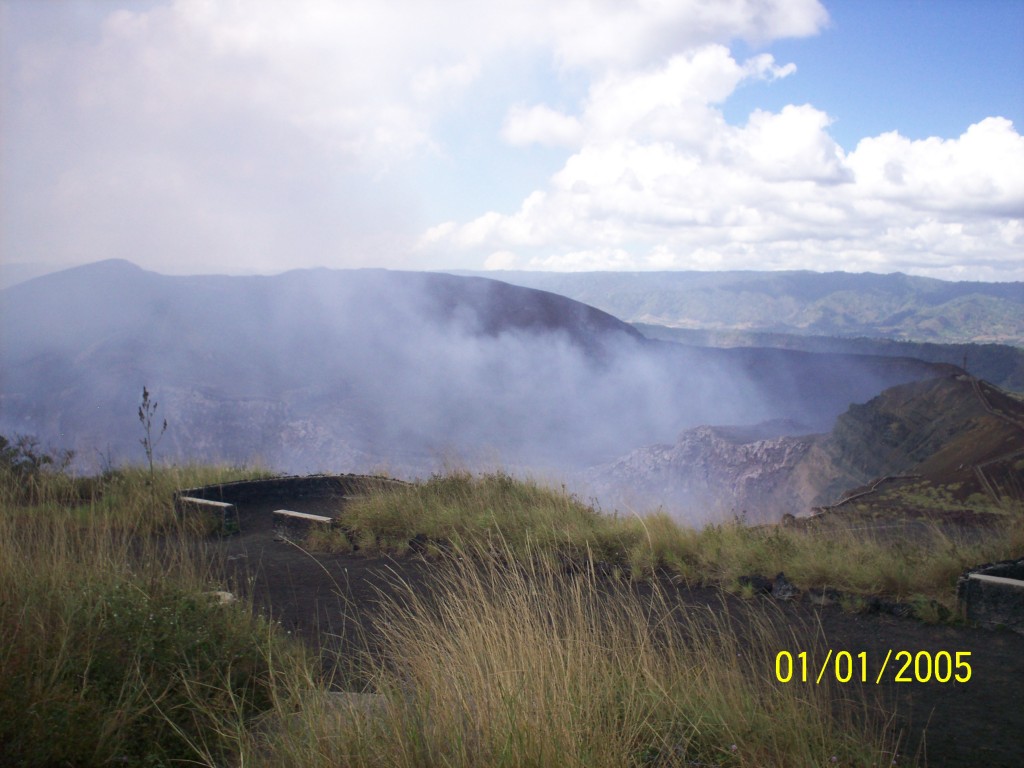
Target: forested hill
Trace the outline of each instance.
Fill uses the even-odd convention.
[[[601,272],[567,273],[500,271],[485,273],[490,277],[519,285],[552,291],[596,307],[626,321],[684,328],[848,337],[867,337],[938,343],[1000,343],[1024,347],[1024,283],[951,282],[902,274],[731,271],[727,272]]]

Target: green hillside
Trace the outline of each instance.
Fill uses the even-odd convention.
[[[735,330],[821,336],[885,338],[932,343],[998,343],[1024,347],[1024,283],[951,282],[899,274],[799,272],[606,272],[574,273],[518,272],[487,272],[488,276],[511,283],[559,293],[601,309],[627,321],[690,329]]]

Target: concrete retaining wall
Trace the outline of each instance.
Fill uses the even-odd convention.
[[[337,498],[353,495],[361,495],[372,491],[406,484],[401,481],[384,477],[364,475],[345,474],[340,475],[286,476],[259,480],[241,481],[180,490],[175,493],[175,498],[190,497],[239,504],[257,501],[283,501],[310,498]]]
[[[288,510],[276,510],[272,512],[275,537],[279,540],[299,541],[303,540],[316,528],[329,528],[332,522],[331,517]]]
[[[201,515],[205,516],[210,520],[212,532],[222,536],[232,535],[240,532],[240,527],[237,507],[231,503],[207,499],[190,495],[176,494],[174,500],[175,509],[180,516]]]
[[[1005,561],[998,563],[981,565],[964,572],[958,580],[958,600],[963,617],[968,621],[990,628],[1007,628],[1024,635],[1024,558],[1014,561]]]

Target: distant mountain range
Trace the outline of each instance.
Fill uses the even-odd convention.
[[[813,336],[881,338],[946,344],[995,343],[1024,347],[1024,283],[950,282],[901,274],[786,272],[605,272],[569,273],[499,271],[480,274],[514,284],[555,292],[603,310],[627,322],[690,329]]]
[[[736,347],[753,347],[791,349],[812,352],[909,357],[929,362],[945,363],[962,367],[973,375],[991,382],[1000,387],[1024,393],[1024,348],[1002,344],[983,344],[973,343],[943,344],[862,337],[852,338],[728,330],[724,331],[672,328],[635,322],[633,326],[648,338],[670,341],[686,345],[723,348]]]
[[[82,467],[143,459],[136,410],[145,384],[170,426],[156,453],[158,459],[262,463],[278,471],[386,471],[397,475],[426,474],[451,464],[480,469],[497,466],[558,474],[605,463],[636,449],[673,440],[680,432],[704,424],[755,424],[772,421],[787,434],[827,431],[851,403],[864,402],[892,385],[950,374],[953,368],[905,358],[813,353],[795,350],[695,348],[645,338],[631,326],[602,311],[555,294],[477,277],[375,270],[298,270],[271,277],[163,276],[122,261],[107,261],[33,279],[0,291],[0,434],[33,434],[51,446],[76,450]]]

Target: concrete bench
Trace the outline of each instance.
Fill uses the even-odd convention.
[[[240,523],[236,506],[230,503],[210,500],[189,496],[181,496],[176,499],[176,508],[179,515],[184,516],[197,513],[211,515],[213,520],[215,532],[222,536],[232,535],[240,532]]]
[[[989,628],[1004,627],[1024,634],[1024,568],[1024,559],[1016,562],[1004,562],[965,573],[958,582],[958,596],[963,617],[969,621]]]
[[[273,511],[273,522],[275,537],[280,540],[298,540],[304,538],[317,526],[329,527],[333,521],[331,517],[282,509]]]

